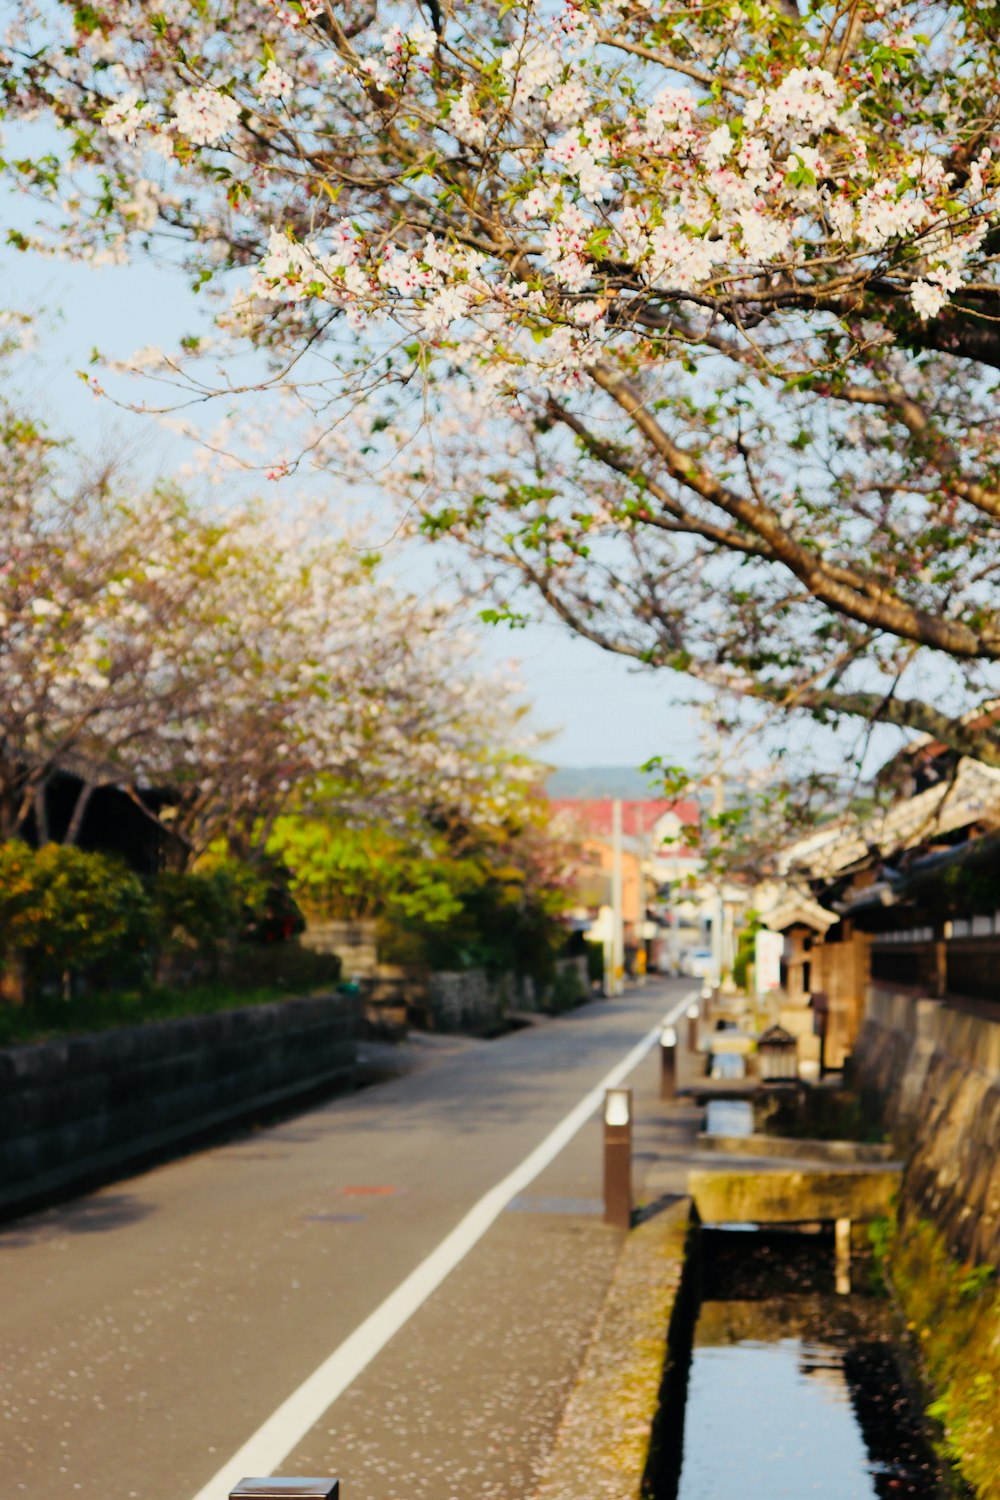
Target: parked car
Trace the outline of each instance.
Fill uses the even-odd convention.
[[[710,949],[696,949],[689,951],[682,956],[681,963],[682,973],[698,979],[715,979],[715,964],[714,955]]]

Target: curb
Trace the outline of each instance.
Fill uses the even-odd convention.
[[[666,1360],[668,1329],[681,1282],[692,1209],[691,1200],[682,1198],[629,1233],[591,1342],[532,1500],[594,1500],[602,1495],[617,1500],[638,1500],[649,1455]]]

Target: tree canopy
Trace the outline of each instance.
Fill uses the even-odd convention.
[[[970,711],[995,691],[1000,642],[995,607],[1000,480],[995,405],[1000,349],[998,240],[1000,6],[910,1],[791,0],[394,3],[279,0],[34,5],[23,0],[7,39],[8,172],[46,206],[37,231],[14,236],[99,258],[149,245],[184,254],[199,284],[235,283],[217,311],[211,359],[250,339],[270,361],[267,378],[298,394],[305,417],[300,454],[351,474],[366,463],[436,530],[458,535],[498,574],[498,614],[518,617],[511,576],[574,628],[611,649],[783,707],[888,720],[1000,765],[1000,734]],[[201,401],[211,392],[205,346],[194,339],[158,360],[162,377]],[[37,147],[38,112],[59,128]],[[300,460],[291,453],[269,467],[276,478]]]
[[[13,405],[0,404],[0,516],[5,534],[0,596],[0,841],[24,834],[30,822],[39,841],[47,842],[45,787],[63,770],[76,774],[81,788],[65,839],[76,841],[91,791],[99,785],[162,789],[179,849],[196,858],[219,839],[242,858],[262,854],[275,818],[292,809],[336,807],[340,814],[407,825],[415,809],[444,806],[457,818],[502,813],[535,774],[518,748],[520,707],[515,683],[483,671],[455,609],[393,587],[359,533],[337,527],[325,509],[277,516],[256,505],[210,508],[167,486],[146,493],[109,469],[91,472]]]

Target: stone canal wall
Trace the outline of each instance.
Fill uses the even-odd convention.
[[[883,1111],[886,1122],[907,1158],[900,1203],[901,1218],[927,1218],[939,1227],[953,1255],[997,1266],[1000,1257],[1000,1023],[899,988],[875,984],[869,989],[866,1016],[853,1056],[854,1077],[864,1096]]]
[[[78,1183],[110,1175],[155,1152],[288,1097],[354,1076],[360,1021],[360,1000],[354,996],[329,995],[281,1002],[0,1050],[0,1210],[9,1210]]]

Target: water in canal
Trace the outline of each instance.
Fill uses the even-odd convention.
[[[681,1374],[664,1394],[664,1428],[659,1436],[660,1461],[648,1475],[655,1500],[897,1500],[938,1500],[961,1493],[933,1455],[918,1394],[903,1375],[894,1344],[890,1312],[883,1300],[862,1291],[843,1297],[834,1293],[832,1235],[748,1231],[703,1231],[700,1298],[685,1384]]]

